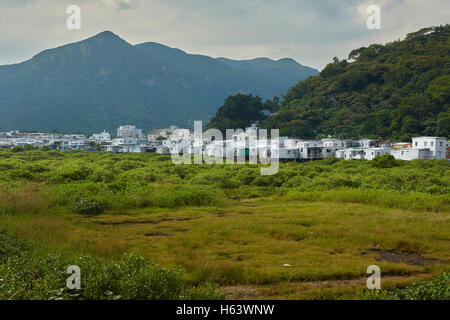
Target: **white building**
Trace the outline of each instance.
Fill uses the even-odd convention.
[[[447,141],[447,149],[446,147],[447,151],[447,159],[450,160],[450,141]]]
[[[86,139],[86,136],[81,134],[66,134],[62,136],[64,137],[62,138],[67,139],[78,140],[82,140]]]
[[[109,141],[111,140],[111,136],[110,136],[109,132],[103,131],[102,133],[98,134],[94,134],[88,139],[98,142],[104,142]]]
[[[178,130],[182,130],[177,133],[178,137],[175,137],[175,139],[181,139],[185,136],[186,132],[190,133],[190,130],[186,129],[180,129],[173,125],[168,128],[151,130],[151,133],[148,134],[147,138],[150,142],[151,141],[157,140],[157,138],[161,137],[165,139],[169,139],[173,134],[173,133]]]
[[[297,146],[299,149],[299,153],[300,159],[309,160],[323,159],[324,158],[322,141],[311,140],[307,140],[303,141],[304,140],[297,142]]]
[[[180,139],[176,140],[170,140],[170,153],[175,155],[176,154],[180,155],[183,154],[191,154],[191,141],[188,139]]]
[[[234,144],[232,140],[222,140],[218,141],[214,141],[210,143],[205,146],[204,154],[209,157],[219,158],[223,158],[223,159],[227,158],[234,159],[235,153]]]
[[[430,150],[431,154],[431,158],[436,159],[445,159],[446,157],[446,148],[447,140],[446,138],[438,137],[415,137],[417,138],[413,138],[412,148],[425,149],[426,149]]]
[[[258,147],[262,152],[259,153],[261,157],[267,157],[269,153],[271,158],[276,158],[277,156],[279,160],[283,161],[296,160],[300,159],[300,148],[298,144],[302,141],[298,139],[290,139],[286,137],[279,137],[278,141],[271,139],[269,144],[264,140],[262,140]],[[267,149],[266,153],[264,149]],[[267,147],[270,145],[270,148]]]
[[[358,148],[348,148],[344,149],[344,159],[347,160],[360,160],[364,159],[364,149]]]
[[[338,149],[340,150],[336,150],[335,155],[336,158],[339,159],[344,159],[345,155],[345,150],[343,149]]]
[[[362,148],[368,148],[372,147],[376,144],[376,140],[370,139],[362,139],[358,141],[359,143],[359,147]]]
[[[432,156],[430,150],[422,148],[403,148],[399,149],[394,149],[390,152],[396,159],[401,160],[410,161],[415,159],[426,160],[432,159]]]
[[[364,153],[363,155],[364,159],[368,160],[372,160],[376,157],[379,156],[383,156],[389,154],[391,154],[392,150],[391,148],[377,147],[372,147],[374,148],[370,148],[364,149]]]
[[[138,129],[134,126],[128,125],[124,125],[126,126],[120,126],[117,130],[117,137],[122,138],[134,138],[143,139],[144,135],[143,137],[142,130],[140,129]]]
[[[344,147],[344,144],[342,140],[338,139],[322,139],[322,145],[327,148],[332,148],[336,150],[345,148]]]

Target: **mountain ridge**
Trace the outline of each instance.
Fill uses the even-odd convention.
[[[0,67],[0,111],[4,116],[0,118],[0,130],[19,130],[91,132],[114,129],[121,124],[134,124],[146,130],[170,125],[191,126],[194,120],[208,121],[228,95],[239,93],[251,93],[268,99],[281,94],[300,80],[318,74],[317,70],[295,63],[295,68],[286,68],[286,61],[264,60],[264,64],[258,59],[251,60],[252,68],[241,66],[239,62],[225,63],[219,59],[201,55],[195,55],[154,42],[146,42],[133,45],[110,31],[104,31],[86,39],[42,51],[24,62]]]

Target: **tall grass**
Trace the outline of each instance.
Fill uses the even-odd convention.
[[[336,189],[338,190],[318,191],[299,191],[291,190],[284,196],[279,197],[289,201],[329,201],[353,203],[359,203],[390,208],[396,208],[410,210],[422,210],[438,212],[450,210],[450,194],[429,194],[418,192],[405,192],[382,190],[372,189],[374,190],[354,189]]]
[[[0,185],[0,214],[9,214],[34,213],[43,212],[49,208],[50,203],[44,192],[41,192],[41,185],[36,183],[26,183],[16,187],[8,187]]]

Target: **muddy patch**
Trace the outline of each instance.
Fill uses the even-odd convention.
[[[164,237],[169,235],[169,233],[161,232],[152,232],[148,233],[145,233],[144,236],[149,237]]]
[[[366,287],[367,280],[366,276],[361,278],[338,280],[324,280],[312,281],[298,282],[284,283],[268,287],[261,288],[261,294],[263,299],[271,299],[274,297],[287,297],[296,296],[297,294],[312,290],[322,289],[337,288],[343,287],[344,288],[353,288],[353,290]],[[383,281],[388,280],[398,282],[409,281],[413,279],[418,279],[425,274],[415,274],[417,275],[399,276],[383,276]]]
[[[241,210],[237,212],[238,214],[245,215],[251,215],[255,213],[254,211],[245,210]]]
[[[184,217],[180,218],[166,218],[150,220],[132,220],[110,221],[94,221],[94,223],[101,225],[109,225],[113,226],[122,225],[143,224],[153,224],[153,225],[165,222],[179,222],[188,221],[192,220],[199,219],[198,217]]]
[[[172,235],[176,233],[180,233],[188,231],[188,229],[172,229],[174,230],[170,230],[170,232],[162,231],[156,231],[145,233],[144,236],[149,237],[166,237]]]
[[[420,253],[399,252],[384,250],[380,250],[378,253],[378,261],[385,261],[395,263],[403,263],[408,265],[417,266],[423,266],[432,265],[440,262],[435,259],[424,258]]]
[[[226,294],[229,299],[235,300],[253,298],[260,296],[261,294],[259,290],[255,288],[248,286],[228,286],[224,287],[221,287],[220,290]]]
[[[127,220],[125,221],[94,221],[94,223],[101,225],[117,226],[122,225],[143,224],[155,224],[161,222],[159,221],[150,221],[146,220],[142,221],[132,220]]]

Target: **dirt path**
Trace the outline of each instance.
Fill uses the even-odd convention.
[[[288,295],[295,295],[296,293],[313,290],[329,288],[348,287],[356,287],[365,288],[367,279],[366,277],[356,279],[340,280],[314,281],[283,283],[271,286],[253,286],[247,285],[225,286],[219,288],[226,293],[228,299],[233,300],[260,299],[266,299],[275,298]],[[404,282],[412,280],[416,280],[428,274],[416,274],[418,275],[404,276],[386,276],[382,278],[382,281],[397,282]]]

